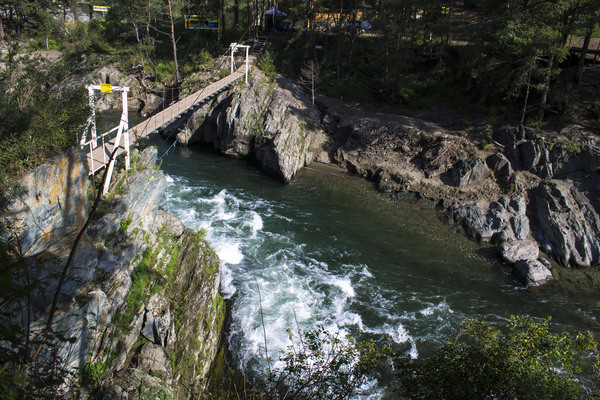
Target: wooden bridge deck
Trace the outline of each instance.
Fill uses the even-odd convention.
[[[130,146],[134,144],[136,140],[146,137],[154,131],[166,126],[180,116],[195,106],[213,96],[240,79],[244,78],[245,74],[245,65],[242,65],[238,70],[224,78],[207,86],[189,95],[147,119],[123,133],[123,135],[129,135],[129,140]],[[114,149],[114,144],[115,138],[113,137],[97,147],[87,154],[90,176],[103,168],[108,162]],[[125,152],[125,150],[122,144],[117,151],[115,158]],[[254,62],[255,56],[253,55],[249,57],[250,66]],[[120,142],[123,143],[123,137]]]

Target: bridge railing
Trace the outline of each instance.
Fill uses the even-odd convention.
[[[93,175],[96,172],[105,167],[109,160],[106,156],[106,151],[102,151],[103,157],[101,161],[102,162],[98,162],[93,155],[94,153],[94,149],[99,148],[106,149],[106,144],[116,137],[116,135],[110,138],[107,138],[108,136],[113,134],[119,130],[119,125],[93,139],[91,139],[84,143],[80,145],[82,149],[87,148],[87,151],[90,157],[90,168],[89,175]],[[94,165],[96,161],[99,165]],[[100,144],[97,143],[100,141]]]
[[[88,90],[90,94],[90,106],[94,109],[93,94],[95,90],[105,91],[103,86],[108,86],[108,91],[117,90],[122,91],[123,112],[118,126],[98,136],[95,133],[95,115],[94,110],[88,126],[80,142],[82,149],[88,148],[90,176],[105,167],[108,175],[104,189],[105,194],[108,190],[116,157],[122,153],[126,153],[126,169],[130,169],[130,161],[129,150],[130,140],[135,141],[139,138],[147,136],[151,132],[172,121],[204,99],[208,98],[239,79],[245,77],[247,83],[250,61],[254,62],[255,54],[249,55],[251,46],[233,44],[228,51],[231,61],[231,71],[229,75],[215,82],[176,101],[137,125],[130,128],[128,122],[127,95],[129,87],[110,87],[110,85],[89,85]],[[245,66],[237,68],[235,61],[234,52],[241,49],[245,49]],[[91,130],[92,139],[86,141],[87,129]],[[220,67],[224,66],[228,58],[226,55]],[[113,138],[107,138],[116,131],[117,135]],[[121,138],[123,138],[123,143],[121,146]],[[216,71],[211,78],[215,76]]]

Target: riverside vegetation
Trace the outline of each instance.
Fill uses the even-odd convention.
[[[335,12],[338,4],[283,2],[279,7],[290,11],[284,23],[297,31],[266,54],[248,86],[238,85],[198,111],[177,138],[184,143],[209,143],[224,154],[255,159],[267,173],[289,183],[298,169],[314,160],[338,165],[375,182],[378,188],[394,195],[429,202],[476,239],[516,244],[503,254],[526,285],[545,283],[548,273],[539,274],[538,243],[561,265],[591,268],[599,263],[597,175],[600,155],[596,138],[598,103],[587,99],[585,54],[570,64],[566,46],[569,33],[589,40],[597,31],[598,9],[594,2],[505,2],[506,7],[487,8],[487,2],[467,4],[409,1],[380,3],[332,16],[335,23],[319,21],[316,12]],[[197,398],[206,392],[212,362],[216,355],[226,307],[219,293],[219,262],[202,237],[156,207],[165,176],[155,167],[156,151],[144,151],[137,168],[120,176],[75,253],[76,262],[59,297],[57,322],[48,332],[44,327],[60,273],[79,229],[89,216],[88,183],[81,155],[65,151],[77,142],[77,133],[90,113],[80,83],[132,84],[133,105],[148,113],[163,101],[159,93],[168,83],[201,81],[222,45],[205,32],[197,39],[167,18],[171,2],[121,0],[104,18],[80,23],[78,4],[27,1],[0,5],[0,42],[3,46],[0,110],[1,194],[5,219],[2,238],[2,343],[0,385],[4,398],[75,396]],[[410,398],[462,398],[469,396],[504,398],[577,398],[598,396],[594,381],[578,381],[576,359],[597,360],[597,346],[591,334],[561,335],[550,332],[547,322],[518,317],[501,330],[471,320],[430,360],[398,360],[399,393]],[[307,332],[301,349],[284,354],[285,366],[273,380],[281,391],[269,387],[259,396],[305,398],[326,393],[346,399],[372,373],[376,374],[388,350],[374,350],[371,342],[355,345],[321,330]],[[349,101],[376,101],[422,109],[411,117],[386,116],[363,109],[349,109],[331,101],[317,101],[317,109],[295,81],[275,75],[276,68],[294,79],[309,58],[320,66],[318,89]],[[239,16],[252,16],[250,5],[221,3],[223,43],[244,31]],[[210,3],[175,2],[175,13],[200,13],[211,8]],[[189,51],[181,58],[170,48],[176,30],[183,39],[176,45]],[[39,48],[62,52],[56,61],[34,55]],[[364,35],[354,22],[359,18],[371,20],[373,29]],[[561,130],[549,129],[565,122],[585,124]],[[442,107],[430,108],[445,101],[463,114]],[[67,188],[39,184],[56,181]],[[532,243],[535,248],[511,258]],[[317,374],[305,366],[322,365]],[[340,383],[328,386],[324,376]],[[72,14],[72,24],[60,15]],[[590,269],[589,282],[598,279]],[[173,34],[161,36],[172,25]],[[40,164],[56,155],[52,164]]]

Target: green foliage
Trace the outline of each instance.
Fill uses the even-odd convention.
[[[174,61],[164,61],[160,60],[155,63],[156,67],[155,70],[155,77],[158,82],[164,82],[168,79],[172,79],[174,75],[175,68]]]
[[[282,367],[275,369],[272,373],[272,381],[276,383],[276,390],[289,399],[323,399],[327,398],[340,399],[349,398],[362,385],[368,380],[368,376],[384,366],[387,358],[391,353],[389,346],[379,346],[371,340],[356,342],[352,337],[342,337],[326,330],[322,326],[318,326],[315,330],[299,331],[300,340],[295,344],[292,331],[288,330],[289,337],[292,343],[279,359],[284,363]]]
[[[257,123],[253,128],[253,131],[255,135],[259,134],[263,131],[264,127],[265,126],[261,123]]]
[[[126,300],[127,306],[127,310],[132,313],[131,317],[139,310],[144,300],[147,296],[151,285],[157,278],[160,279],[160,275],[153,268],[156,261],[153,248],[147,247],[143,254],[142,259],[131,275],[132,283],[131,288]],[[132,318],[128,318],[129,323]]]
[[[459,333],[432,357],[426,360],[400,359],[397,364],[401,395],[413,399],[465,399],[470,398],[521,399],[566,399],[584,398],[589,397],[576,375],[580,370],[579,358],[587,352],[597,349],[597,345],[591,333],[583,334],[551,333],[549,329],[549,319],[537,322],[529,317],[511,317],[504,331],[478,320],[466,321]]]
[[[546,79],[555,75],[559,72],[549,60],[560,62],[568,55],[568,49],[560,39],[564,29],[556,15],[568,12],[568,4],[564,1],[523,2],[516,0],[504,0],[501,5],[492,1],[483,2],[483,11],[487,17],[473,27],[469,34],[470,43],[475,46],[472,50],[472,57],[466,57],[461,60],[461,69],[471,90],[475,91],[480,99],[488,104],[502,99],[506,102],[518,100],[513,105],[513,110],[517,111],[521,107],[525,92],[531,91],[529,101],[533,100],[536,95],[544,90]]]
[[[180,260],[179,245],[176,241],[169,250],[169,255],[170,259],[165,268],[164,272],[167,277],[168,281],[167,290],[171,289],[174,281],[175,275],[174,277],[174,272]]]
[[[600,130],[600,100],[595,100],[589,112],[589,116],[592,122],[596,128]]]
[[[274,78],[276,74],[275,66],[272,52],[270,49],[266,49],[262,54],[259,59],[257,63],[258,68],[260,68],[263,73],[269,78]]]
[[[487,151],[491,149],[490,145],[488,144],[492,142],[492,127],[490,124],[486,124],[486,125],[483,130],[479,132],[480,142],[482,150]]]
[[[572,154],[577,154],[581,151],[580,146],[581,146],[579,140],[575,137],[571,137],[565,148],[568,153],[574,155]]]
[[[119,231],[121,234],[125,234],[129,226],[133,221],[132,217],[127,217],[125,218],[120,220],[120,224]]]
[[[61,78],[59,69],[40,58],[20,53],[21,49],[17,43],[12,43],[7,58],[6,68],[0,71],[0,127],[0,203],[5,203],[14,195],[17,176],[38,165],[50,157],[63,151],[74,144],[89,114],[88,104],[83,88],[76,90],[63,89],[59,92],[47,88],[59,83]]]
[[[205,240],[207,233],[206,229],[202,227],[196,232],[195,237],[196,241],[200,242],[205,241]]]
[[[95,56],[94,58],[99,63],[98,55],[108,56],[116,51],[115,45],[119,44],[107,40],[106,24],[102,21],[95,20],[88,23],[80,23],[69,26],[61,43],[61,50],[66,53],[66,59],[74,66],[80,66],[82,56],[85,57]]]
[[[225,319],[226,309],[226,305],[224,300],[222,296],[218,292],[213,299],[211,307],[210,314],[214,319],[213,325],[212,329],[216,331],[220,330],[223,325]]]
[[[87,386],[94,387],[98,387],[102,381],[106,376],[108,369],[106,363],[100,361],[95,362],[87,362],[84,366],[81,372],[81,380],[82,384]]]
[[[180,255],[179,246],[172,236],[168,234],[167,229],[164,227],[159,230],[157,237],[157,243],[153,246],[148,246],[144,251],[139,262],[132,272],[131,276],[132,282],[130,290],[125,300],[127,306],[119,312],[115,319],[119,327],[124,330],[128,330],[133,318],[150,296],[163,290],[171,290],[175,279],[175,271],[180,261]]]
[[[193,58],[194,64],[199,65],[209,65],[213,60],[213,58],[211,54],[205,49],[201,49],[199,53],[194,55]]]

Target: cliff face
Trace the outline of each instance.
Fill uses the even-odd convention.
[[[127,394],[155,395],[161,398],[186,398],[201,393],[204,388],[208,371],[218,349],[225,312],[225,305],[219,293],[220,262],[201,234],[186,228],[170,214],[157,209],[166,185],[164,174],[155,168],[156,150],[150,147],[139,156],[135,169],[114,178],[110,194],[101,206],[96,221],[90,225],[79,246],[61,294],[53,331],[63,338],[50,341],[43,353],[46,360],[52,358],[83,383],[83,390],[110,398],[126,398]],[[6,234],[20,243],[28,280],[40,282],[32,298],[24,299],[13,307],[9,319],[13,321],[28,321],[22,313],[30,312],[33,317],[24,332],[42,332],[57,285],[57,276],[64,266],[75,236],[86,220],[89,206],[87,198],[87,170],[79,155],[72,153],[31,173],[23,182],[35,184],[27,186],[28,194],[13,206],[5,221],[12,231]],[[15,285],[23,282],[15,278]]]
[[[272,81],[268,80],[259,70],[254,68],[248,85],[239,84],[231,90],[225,91],[192,115],[185,129],[176,135],[180,142],[191,144],[198,143],[210,145],[222,154],[255,160],[266,173],[287,183],[291,181],[299,169],[308,164],[322,152],[322,144],[325,138],[320,122],[321,114],[311,106],[310,100],[301,88],[288,79],[279,77]],[[166,137],[173,134],[165,131]]]
[[[53,251],[65,248],[74,238],[85,222],[88,210],[87,203],[87,168],[82,154],[71,150],[67,154],[37,168],[35,173],[29,174],[20,180],[20,184],[27,195],[19,199],[10,206],[5,217],[12,222],[10,230],[17,235],[20,252],[26,257],[32,256],[44,251]]]

